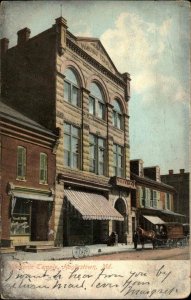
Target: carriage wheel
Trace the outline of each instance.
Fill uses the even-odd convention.
[[[173,248],[173,244],[174,244],[172,239],[168,239],[166,243],[169,248]]]

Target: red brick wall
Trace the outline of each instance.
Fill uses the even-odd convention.
[[[7,186],[8,182],[12,182],[15,185],[32,188],[43,189],[49,189],[49,187],[54,187],[55,173],[55,155],[51,153],[51,149],[46,148],[42,146],[31,144],[31,143],[15,139],[7,136],[3,136],[1,141],[2,143],[2,151],[1,155],[2,163],[2,183],[1,187],[2,199],[2,205],[1,209],[2,215],[2,239],[9,239],[10,226],[9,209],[10,196],[7,195]],[[22,146],[26,148],[26,181],[18,180],[16,179],[17,165],[17,146]],[[45,152],[48,156],[48,185],[39,184],[39,162],[40,152]],[[51,228],[53,228],[54,221],[52,216],[49,222]]]

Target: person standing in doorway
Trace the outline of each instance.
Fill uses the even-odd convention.
[[[137,249],[138,239],[138,234],[136,230],[135,230],[133,234],[133,237],[134,249]]]

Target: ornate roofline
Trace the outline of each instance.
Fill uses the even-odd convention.
[[[122,79],[115,75],[106,68],[101,64],[93,58],[86,52],[79,47],[75,42],[68,38],[67,39],[67,47],[76,53],[91,64],[93,67],[100,71],[109,78],[113,81],[119,85],[123,88],[127,87],[126,86],[126,84]]]

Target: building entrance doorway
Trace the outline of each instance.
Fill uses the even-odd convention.
[[[96,220],[94,221],[93,222],[93,242],[94,244],[98,244],[101,243],[101,237],[102,233],[101,228],[101,222],[100,220]]]
[[[46,201],[32,201],[31,214],[31,241],[47,241],[48,239],[48,202]]]
[[[126,233],[125,222],[123,221],[113,221],[113,231],[115,231],[117,233],[118,237],[118,241],[119,243],[123,243],[126,242],[125,239],[125,231]],[[121,215],[125,217],[126,215],[126,206],[123,199],[119,198],[116,202],[115,204],[115,208]]]

